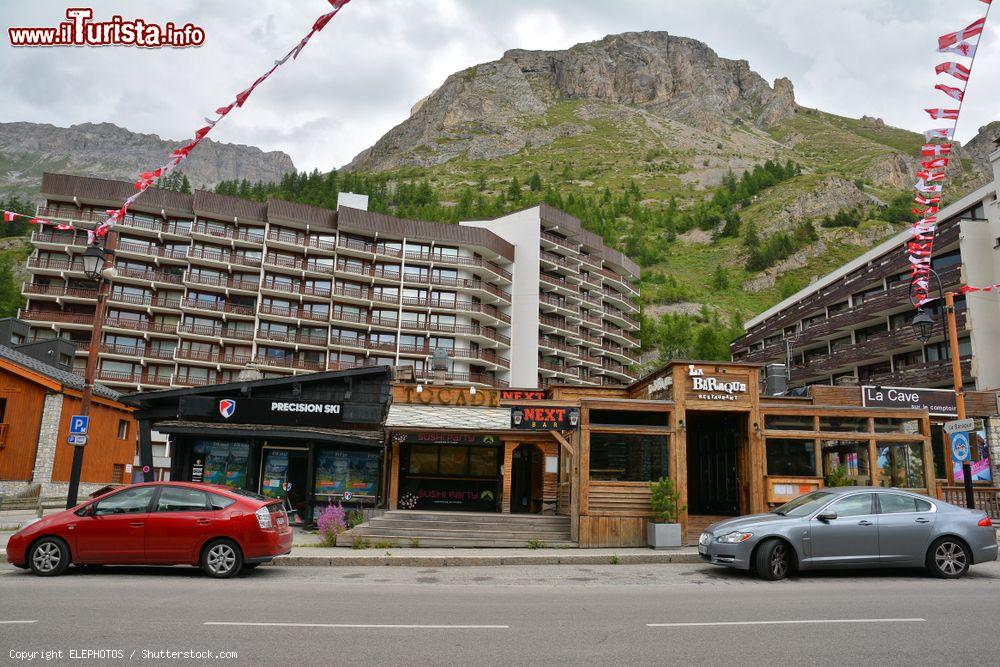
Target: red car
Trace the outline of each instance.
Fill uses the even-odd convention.
[[[8,561],[17,567],[28,568],[41,577],[62,574],[70,564],[128,564],[161,565],[189,564],[199,566],[211,577],[226,578],[291,551],[292,532],[281,502],[250,492],[212,484],[177,482],[155,482],[131,485],[65,511],[32,521],[9,538],[6,554]]]

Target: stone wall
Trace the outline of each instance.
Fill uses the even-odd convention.
[[[993,486],[1000,484],[1000,417],[994,417],[986,420],[987,439],[989,444],[991,467]]]
[[[42,495],[47,497],[46,485],[50,485],[52,476],[64,396],[59,393],[51,393],[46,395],[43,406],[32,479],[32,483],[42,485]]]

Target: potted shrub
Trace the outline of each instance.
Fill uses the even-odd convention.
[[[686,509],[686,505],[681,505],[681,494],[676,488],[672,479],[664,477],[654,482],[650,482],[652,519],[647,525],[647,543],[651,548],[656,549],[679,548],[682,544],[681,526],[678,521],[680,513]]]

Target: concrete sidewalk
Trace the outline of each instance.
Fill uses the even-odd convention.
[[[327,548],[295,545],[289,555],[276,558],[271,566],[405,566],[428,567],[525,565],[647,564],[698,563],[701,559],[694,547],[657,551],[646,548],[594,549],[564,548],[543,548],[537,549],[515,548],[378,548],[356,549],[348,547]]]

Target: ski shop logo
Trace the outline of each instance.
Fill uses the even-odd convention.
[[[223,418],[228,419],[235,413],[236,407],[236,401],[232,399],[222,399],[219,403],[219,412]]]

